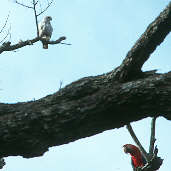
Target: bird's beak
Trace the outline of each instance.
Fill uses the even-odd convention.
[[[124,147],[123,145],[123,151],[126,153],[128,153],[127,147]]]

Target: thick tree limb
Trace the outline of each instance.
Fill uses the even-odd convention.
[[[121,127],[131,122],[147,117],[160,115],[166,117],[167,119],[171,119],[171,109],[169,104],[171,103],[171,73],[160,75],[155,75],[148,78],[121,84],[117,82],[108,82],[105,75],[94,77],[84,78],[75,82],[56,93],[48,96],[39,100],[24,103],[10,104],[0,104],[0,138],[1,156],[20,155],[24,157],[32,157],[41,155],[48,150],[48,147],[59,145],[71,142],[75,140],[100,133],[106,130]]]
[[[119,67],[112,73],[112,77],[122,82],[129,80],[134,79],[138,77],[142,74],[141,69],[146,60],[150,57],[151,53],[156,49],[158,45],[160,45],[171,30],[171,2],[170,2],[166,9],[149,25],[146,30],[138,40],[129,52],[128,52],[126,57],[122,63],[120,67]]]

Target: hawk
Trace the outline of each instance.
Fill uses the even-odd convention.
[[[48,49],[48,44],[45,42],[48,41],[49,41],[51,37],[53,30],[53,29],[50,22],[52,19],[52,17],[50,16],[45,16],[41,22],[40,22],[38,26],[39,32],[39,38],[40,36],[43,40],[42,39],[43,47],[44,49]],[[45,41],[43,41],[44,39]]]

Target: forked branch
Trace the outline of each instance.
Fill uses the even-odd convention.
[[[42,11],[41,9],[41,12],[37,14],[37,17],[44,13],[46,10],[47,12],[47,10],[51,5],[54,1],[55,0],[53,0],[49,3],[48,4]]]
[[[130,124],[129,124],[125,127],[127,128],[135,143],[136,143],[143,155],[146,160],[146,165],[144,167],[140,168],[137,168],[134,170],[139,171],[151,171],[158,170],[162,164],[163,163],[163,159],[161,159],[161,158],[157,156],[158,152],[158,150],[157,145],[154,149],[155,140],[156,142],[155,135],[155,130],[156,118],[158,117],[153,117],[151,123],[151,135],[150,139],[149,154],[147,153],[136,136]]]
[[[129,123],[126,127],[134,141],[136,143],[144,157],[147,162],[149,161],[149,158],[147,153],[141,144],[134,132],[131,125]]]

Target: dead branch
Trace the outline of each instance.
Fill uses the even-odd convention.
[[[59,43],[61,44],[65,44],[60,42],[67,39],[65,38],[67,37],[63,36],[61,37],[57,40],[53,41],[46,41],[42,39],[42,40],[48,44],[53,44],[51,45]],[[70,44],[64,43],[67,45],[72,45]]]
[[[61,90],[63,82],[64,81],[60,81],[59,90]]]
[[[9,29],[7,33],[2,40],[1,39],[0,44],[2,44],[10,34],[10,33]]]
[[[12,45],[11,46],[11,42],[7,42],[3,43],[0,47],[0,54],[5,51],[12,51],[23,47],[28,45],[32,45],[37,42],[40,41],[42,41],[42,39],[38,37],[35,38],[30,40],[22,41],[20,39],[19,43]],[[59,44],[62,43],[60,42],[66,39],[66,38],[64,39],[64,37],[61,37],[55,41],[52,41],[53,42],[49,41],[48,40],[48,44],[55,44]]]
[[[9,18],[9,13],[8,15],[2,28],[0,31],[0,35],[2,33],[6,26]]]
[[[16,0],[15,3],[24,7],[32,9],[34,8],[31,6],[29,6],[19,2]]]
[[[135,134],[133,130],[131,125],[129,124],[127,124],[126,127],[130,134],[132,138],[139,148],[144,157],[147,163],[148,161],[149,163],[149,158],[148,154],[143,147]]]
[[[38,0],[36,3],[35,0],[33,0],[33,7],[35,19],[37,32],[37,37],[39,37],[39,32],[38,23],[37,14],[36,7]]]
[[[157,145],[154,150],[153,155],[149,162],[145,164],[146,165],[138,170],[141,171],[155,171],[159,169],[163,162],[163,158],[162,160],[161,158],[157,156],[158,152],[158,150]]]
[[[38,14],[36,15],[39,16],[45,12],[46,10],[47,12],[47,10],[51,5],[54,1],[55,0],[51,0],[50,4],[49,1],[47,7],[46,6],[44,10],[40,10],[42,11]]]

